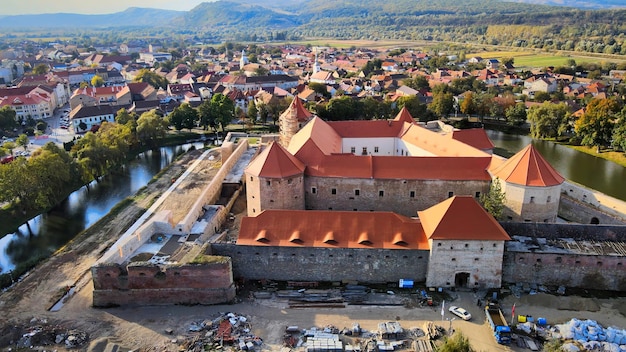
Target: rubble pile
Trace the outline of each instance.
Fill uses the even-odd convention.
[[[78,348],[84,345],[88,342],[89,338],[88,334],[83,331],[66,327],[55,323],[51,323],[44,319],[33,318],[29,323],[21,326],[13,326],[10,331],[3,331],[2,346],[14,346],[18,348],[30,348],[46,346],[56,346],[68,348]]]
[[[251,328],[247,317],[231,313],[224,313],[214,319],[207,319],[190,323],[188,330],[191,334],[188,338],[181,343],[180,351],[198,352],[226,346],[233,346],[234,350],[249,351],[260,350],[263,344],[263,340],[251,332]]]
[[[600,324],[593,320],[583,320],[573,319],[564,324],[556,325],[553,330],[553,337],[568,340],[574,340],[580,344],[584,349],[589,350],[614,351],[619,352],[626,351],[626,330],[610,327],[605,329]],[[574,346],[569,347],[571,350]]]

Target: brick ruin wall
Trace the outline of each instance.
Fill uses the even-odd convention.
[[[266,279],[281,281],[343,281],[369,283],[376,283],[393,282],[402,279],[410,279],[420,282],[425,282],[428,263],[429,251],[423,250],[360,249],[336,248],[309,248],[258,246],[238,246],[234,244],[218,243],[210,245],[213,254],[224,256],[229,256],[233,258],[233,273],[236,278],[243,278],[255,280]]]
[[[198,265],[156,265],[145,262],[138,262],[132,263],[127,266],[111,263],[98,265],[91,268],[92,277],[94,286],[93,297],[93,307],[103,307],[125,305],[194,304],[217,304],[231,302],[236,294],[233,280],[231,258],[223,258],[222,262]]]
[[[580,254],[570,252],[545,249],[538,251],[529,250],[519,251],[505,250],[503,266],[503,282],[512,283],[532,283],[549,286],[562,285],[568,287],[621,291],[626,290],[626,256],[620,255]],[[531,223],[500,223],[510,236],[524,236],[532,238],[544,238],[548,240],[555,240],[561,238],[571,238],[578,241],[599,242],[611,241],[616,242],[626,242],[626,226],[563,224]]]

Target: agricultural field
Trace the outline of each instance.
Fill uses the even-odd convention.
[[[562,66],[566,65],[568,60],[573,59],[577,63],[589,62],[600,63],[607,62],[626,63],[626,57],[610,57],[612,58],[572,55],[562,55],[546,53],[536,53],[525,51],[515,52],[517,51],[491,51],[489,52],[482,52],[466,54],[466,57],[479,56],[485,59],[495,58],[500,59],[510,57],[514,58],[514,65],[518,68],[529,68],[555,66]]]

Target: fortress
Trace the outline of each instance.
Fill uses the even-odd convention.
[[[215,255],[222,259],[213,265],[206,285],[212,296],[202,300],[202,287],[193,287],[198,303],[219,303],[219,291],[228,292],[221,301],[232,300],[232,278],[295,281],[319,281],[377,283],[411,279],[431,287],[499,288],[505,283],[529,282],[539,285],[556,285],[613,290],[626,290],[626,272],[623,267],[626,250],[626,229],[621,226],[556,224],[564,178],[530,145],[506,161],[492,154],[493,145],[482,129],[456,131],[435,123],[420,126],[404,108],[393,120],[326,122],[307,111],[297,98],[280,117],[279,143],[271,140],[252,147],[243,139],[222,145],[223,164],[231,174],[210,183],[222,182],[222,189],[240,186],[245,192],[247,212],[236,233],[229,233],[231,240],[201,234],[201,256]],[[129,280],[130,267],[118,259],[115,266],[122,275],[112,280],[105,260],[92,268],[94,283],[94,305],[125,304],[118,280]],[[492,182],[498,182],[505,193],[505,222],[500,223],[483,209],[477,200],[490,190]],[[193,236],[192,224],[169,224],[164,231]],[[173,292],[176,280],[171,281],[162,264],[159,284],[168,283],[167,289]],[[162,295],[159,303],[190,303],[181,297]],[[177,270],[178,276],[201,272],[197,270]],[[206,198],[199,206],[205,207],[212,202]]]

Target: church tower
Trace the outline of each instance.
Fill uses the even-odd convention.
[[[284,148],[288,147],[292,137],[309,121],[315,116],[304,107],[300,99],[296,96],[288,108],[279,116],[279,123],[280,143]]]
[[[240,63],[240,69],[243,69],[244,66],[249,63],[249,61],[246,55],[245,50],[242,50],[241,54]]]

